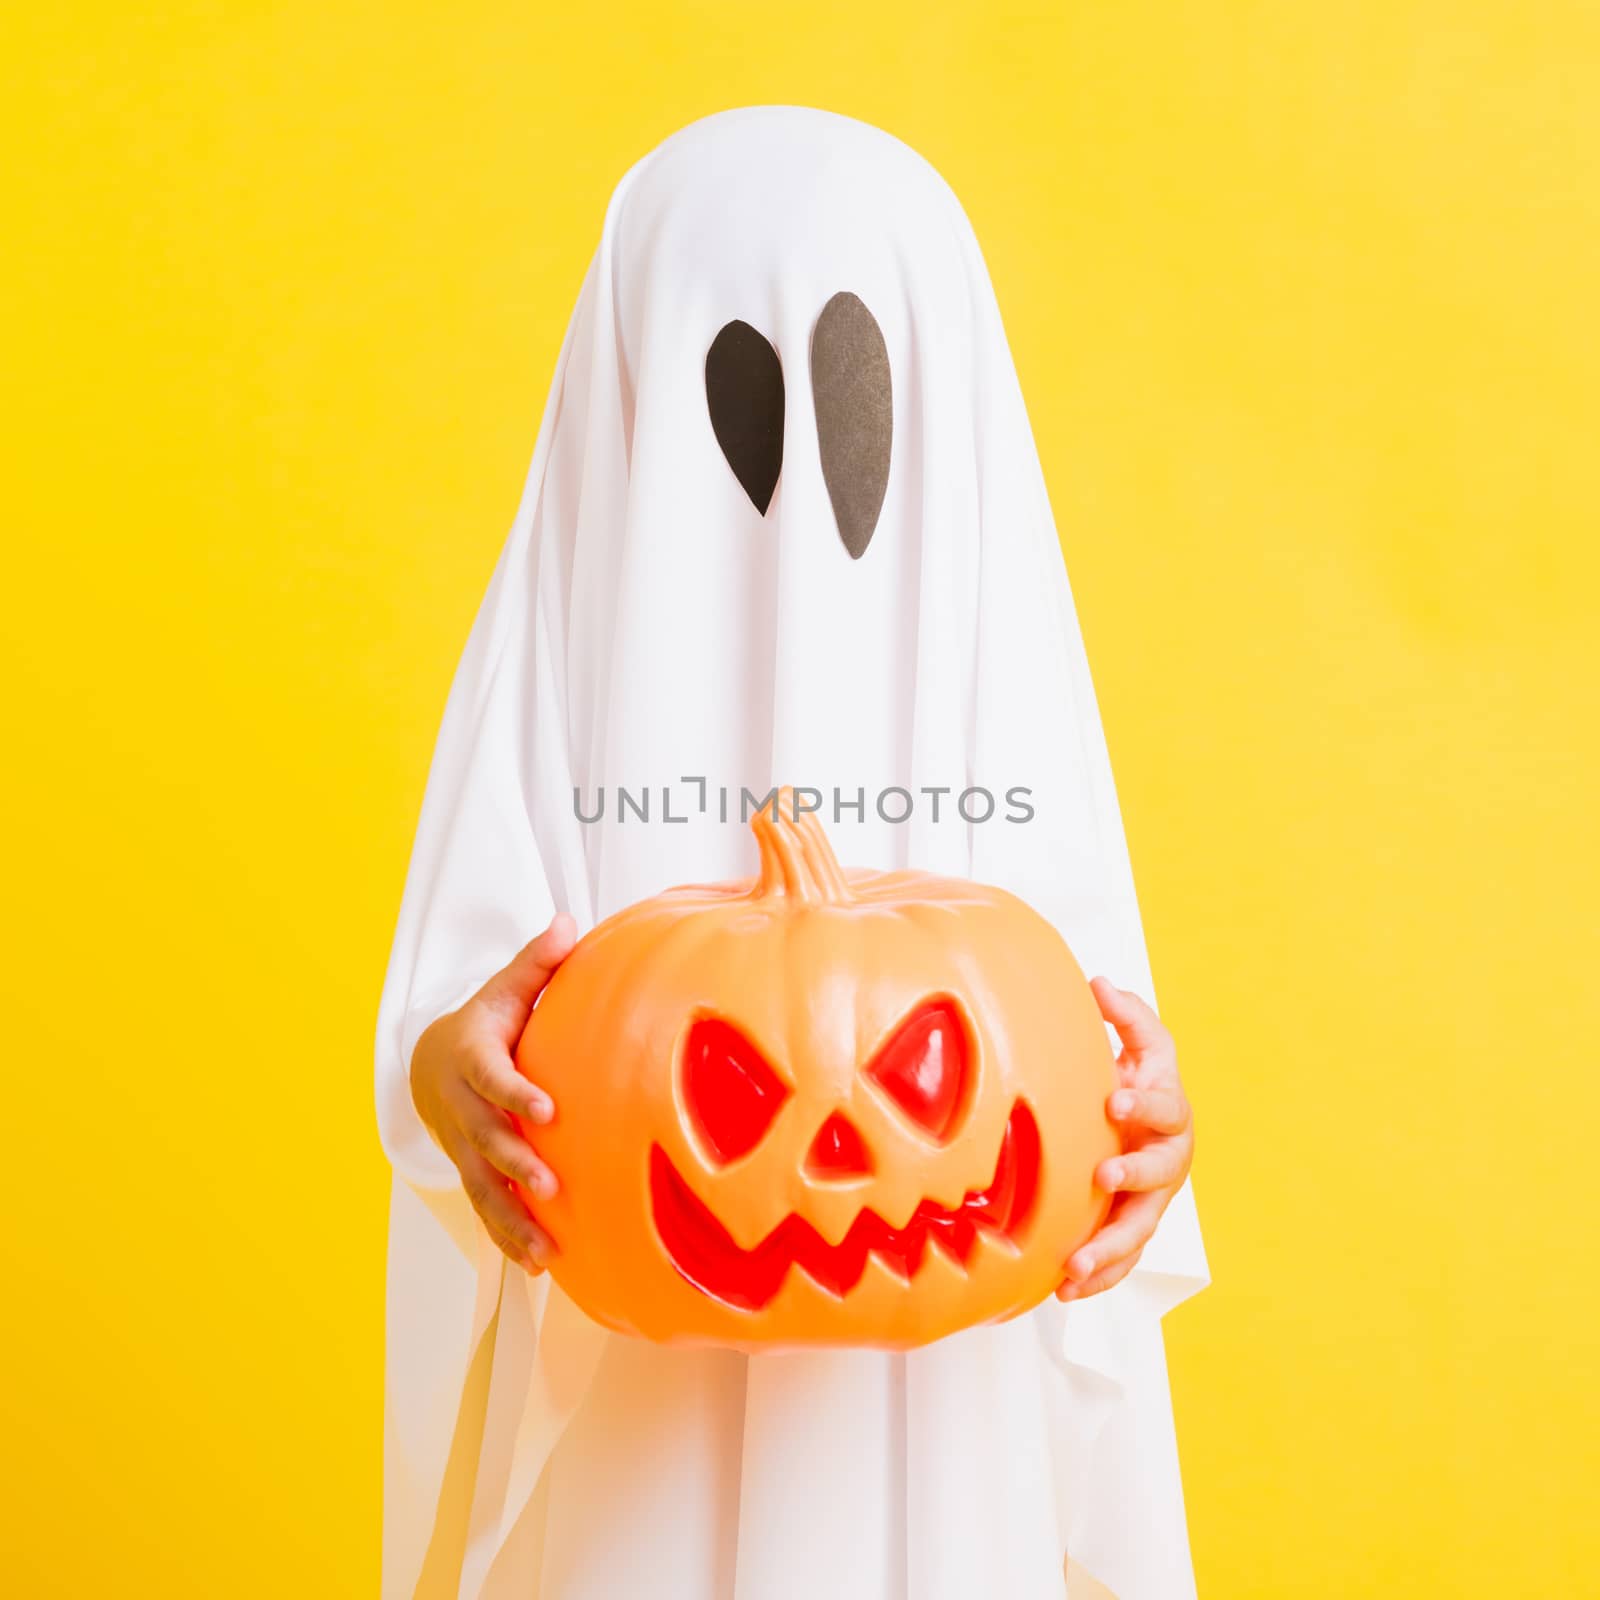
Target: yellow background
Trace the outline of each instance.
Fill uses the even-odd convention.
[[[798,100],[866,117],[924,151],[964,197],[990,261],[1052,488],[1117,768],[1162,999],[1200,1112],[1197,1184],[1217,1285],[1168,1324],[1197,1572],[1207,1598],[1596,1594],[1600,1359],[1595,1324],[1597,761],[1596,578],[1600,571],[1600,14],[1588,3],[1363,0],[1321,5],[1079,0],[1049,16],[957,5],[173,4],[33,6],[3,24],[5,409],[4,778],[5,936],[0,1587],[15,1595],[342,1596],[376,1592],[384,1182],[368,1095],[373,1015],[428,757],[451,670],[516,502],[561,332],[615,179],[647,147],[693,117],[737,103]]]

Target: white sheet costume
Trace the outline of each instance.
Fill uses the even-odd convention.
[[[585,929],[608,912],[674,883],[749,874],[755,846],[738,817],[739,791],[789,783],[816,788],[841,861],[970,875],[1012,888],[1057,923],[1085,968],[1154,999],[1129,862],[1087,664],[1030,428],[985,266],[964,211],[936,172],[897,140],[853,120],[800,108],[726,112],[683,129],[638,163],[617,186],[560,354],[523,497],[455,677],[434,758],[381,1006],[376,1077],[381,1138],[395,1169],[389,1267],[384,1595],[699,1600],[961,1600],[1060,1596],[1065,1551],[1124,1600],[1180,1600],[1193,1590],[1159,1318],[1207,1280],[1187,1186],[1129,1279],[1101,1297],[964,1333],[918,1352],[832,1351],[756,1355],[661,1348],[601,1331],[544,1278],[529,1279],[486,1244],[447,1161],[415,1118],[406,1077],[415,1040],[563,909]],[[881,329],[893,379],[893,447],[882,512],[859,560],[844,548],[823,478],[807,359],[818,312],[841,289],[859,296]],[[738,318],[777,349],[786,392],[781,475],[764,515],[730,470],[707,415],[706,355],[720,328]],[[980,787],[997,797],[993,818],[967,821],[954,799]],[[652,793],[650,822],[616,805],[618,789]],[[1027,788],[1032,820],[1007,822],[1006,791]]]

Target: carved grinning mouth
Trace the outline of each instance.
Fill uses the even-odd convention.
[[[806,1219],[791,1213],[751,1250],[741,1249],[703,1201],[692,1190],[659,1145],[652,1146],[650,1176],[655,1229],[677,1272],[700,1291],[737,1309],[759,1312],[776,1296],[791,1266],[797,1266],[821,1287],[842,1298],[861,1281],[869,1255],[876,1255],[910,1284],[932,1247],[965,1268],[982,1233],[1011,1241],[1028,1219],[1037,1192],[1040,1156],[1039,1130],[1031,1110],[1018,1100],[1004,1130],[992,1180],[983,1190],[969,1191],[955,1210],[924,1198],[904,1227],[894,1228],[870,1208],[862,1209],[839,1244],[830,1245]]]

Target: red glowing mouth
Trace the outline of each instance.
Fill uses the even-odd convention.
[[[1040,1134],[1031,1111],[1020,1100],[1014,1107],[1002,1137],[993,1178],[983,1190],[970,1191],[953,1211],[924,1198],[903,1228],[892,1227],[870,1208],[861,1210],[838,1245],[829,1245],[806,1219],[791,1213],[751,1250],[741,1249],[706,1205],[695,1195],[660,1146],[652,1146],[650,1180],[656,1231],[678,1273],[702,1292],[740,1310],[760,1311],[776,1296],[790,1267],[797,1266],[823,1288],[841,1298],[856,1286],[865,1271],[869,1254],[875,1254],[909,1283],[924,1261],[930,1244],[965,1268],[982,1232],[1010,1241],[1026,1222],[1037,1192],[1040,1157]]]

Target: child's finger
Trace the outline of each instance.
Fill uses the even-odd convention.
[[[500,1113],[485,1106],[468,1111],[462,1120],[462,1131],[472,1148],[505,1178],[521,1183],[534,1199],[550,1199],[556,1192],[558,1184],[554,1173]]]
[[[477,1095],[492,1105],[536,1123],[542,1124],[551,1121],[554,1109],[549,1094],[531,1082],[518,1071],[509,1054],[495,1044],[485,1042],[472,1052],[467,1064],[466,1080]]]
[[[507,1259],[531,1276],[537,1276],[545,1270],[544,1264],[529,1254],[514,1240],[503,1234],[494,1226],[484,1221],[485,1230],[495,1245]]]
[[[1114,1122],[1140,1127],[1161,1135],[1177,1135],[1187,1130],[1191,1117],[1191,1110],[1186,1098],[1179,1090],[1163,1087],[1145,1088],[1124,1087],[1114,1092],[1108,1099],[1108,1112]]]
[[[549,926],[520,950],[503,969],[488,980],[474,997],[502,1024],[504,1041],[513,1045],[525,1027],[535,1001],[560,963],[571,951],[577,940],[576,924],[570,915],[562,913],[555,916]]]
[[[1159,1193],[1141,1193],[1119,1202],[1113,1209],[1110,1219],[1089,1242],[1074,1253],[1066,1266],[1067,1276],[1082,1282],[1106,1266],[1143,1248],[1153,1234],[1166,1204],[1166,1197]]]
[[[510,1254],[532,1270],[543,1268],[558,1252],[554,1241],[547,1232],[534,1221],[497,1171],[481,1158],[471,1158],[470,1172],[464,1172],[463,1180],[468,1199],[495,1239]]]
[[[1171,1187],[1179,1183],[1187,1171],[1189,1156],[1186,1141],[1174,1138],[1161,1140],[1139,1150],[1111,1158],[1101,1163],[1095,1174],[1095,1185],[1108,1193],[1125,1192],[1145,1192]]]
[[[1113,1264],[1089,1279],[1080,1282],[1070,1281],[1062,1284],[1056,1291],[1057,1297],[1065,1302],[1087,1297],[1110,1288],[1127,1276],[1138,1263],[1138,1252]]]
[[[1119,988],[1103,976],[1096,976],[1090,984],[1104,1019],[1113,1026],[1126,1050],[1139,1054],[1170,1043],[1170,1035],[1155,1010],[1136,994]]]

